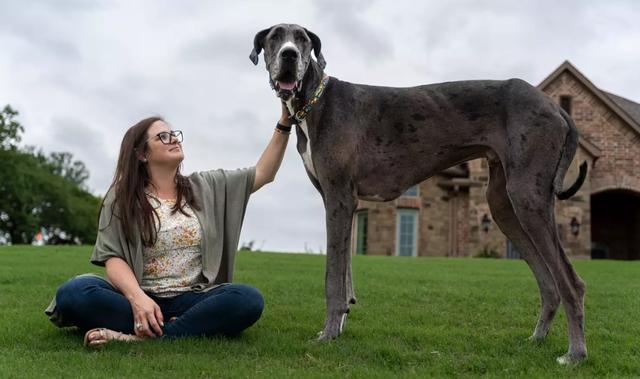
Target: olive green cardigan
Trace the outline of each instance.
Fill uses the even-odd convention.
[[[194,212],[202,227],[203,232],[201,246],[203,274],[208,283],[194,286],[193,291],[206,291],[220,284],[232,282],[234,262],[246,208],[255,179],[255,167],[235,170],[217,170],[194,173],[189,177],[194,196],[201,209]],[[118,257],[126,261],[131,268],[138,282],[141,282],[143,271],[143,245],[141,239],[128,243],[122,230],[119,217],[113,213],[114,191],[109,191],[106,196],[100,213],[98,234],[91,258],[92,263],[103,267],[109,258]],[[55,297],[45,312],[53,323],[59,326],[69,325],[56,311]]]

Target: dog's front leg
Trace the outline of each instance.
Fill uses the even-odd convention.
[[[355,292],[353,288],[352,273],[351,255],[351,251],[349,251],[349,261],[347,275],[347,300],[349,304],[356,304],[357,300],[355,294]]]
[[[319,335],[319,340],[329,340],[338,337],[344,328],[349,307],[350,298],[353,294],[350,277],[351,271],[351,265],[350,242],[353,212],[356,206],[356,200],[348,189],[331,194],[326,193],[325,200],[327,239],[327,254],[325,283],[327,314],[323,331]]]

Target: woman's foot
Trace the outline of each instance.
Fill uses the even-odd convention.
[[[111,330],[106,328],[95,328],[87,331],[84,337],[84,345],[93,348],[100,347],[112,340],[121,341],[132,342],[135,341],[140,341],[143,339],[134,335],[125,334],[120,332]]]

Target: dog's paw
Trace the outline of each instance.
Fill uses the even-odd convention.
[[[324,330],[319,332],[318,335],[317,340],[322,342],[326,341],[330,341],[335,339],[339,337],[340,333],[337,329],[329,328],[330,329],[325,328]]]
[[[545,341],[545,337],[547,336],[540,336],[532,335],[525,339],[529,342],[537,345],[542,343]]]
[[[585,360],[587,356],[586,353],[582,354],[574,354],[568,353],[562,356],[561,356],[556,359],[559,364],[562,365],[573,365],[578,364]]]
[[[317,333],[317,341],[323,342],[325,341],[329,341],[336,338],[338,336],[331,336],[328,332],[327,334],[324,330]]]
[[[347,313],[343,313],[340,317],[333,317],[326,321],[324,330],[318,333],[318,341],[327,341],[332,340],[338,337],[343,331],[346,325]]]

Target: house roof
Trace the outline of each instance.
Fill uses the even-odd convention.
[[[539,89],[543,90],[565,71],[569,72],[617,115],[631,128],[640,135],[640,104],[616,95],[604,91],[595,86],[589,79],[567,60],[566,60],[546,78],[538,85]]]
[[[455,166],[453,166],[448,168],[440,172],[440,174],[450,177],[468,177],[469,175],[469,171],[468,166],[466,162],[463,163]]]
[[[630,100],[614,94],[604,91],[602,91],[613,101],[638,123],[640,123],[640,104]]]
[[[580,136],[579,139],[579,146],[580,146],[589,154],[593,157],[598,159],[601,155],[601,149],[591,142],[583,137],[584,136]]]

